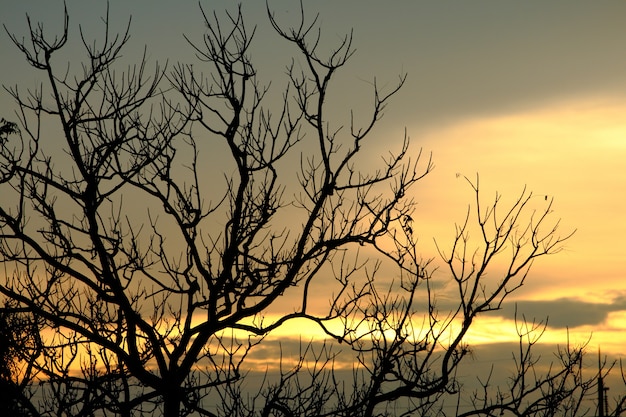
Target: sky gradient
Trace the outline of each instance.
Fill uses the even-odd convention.
[[[626,2],[549,1],[545,2],[483,1],[473,2],[304,1],[307,13],[318,13],[324,40],[335,41],[353,28],[356,53],[337,82],[340,86],[335,97],[340,118],[351,108],[365,112],[373,77],[381,86],[394,84],[400,74],[407,73],[407,82],[388,107],[375,135],[379,140],[369,145],[372,159],[400,146],[406,128],[414,149],[432,153],[435,170],[414,189],[419,204],[415,230],[426,258],[436,255],[433,239],[444,243],[452,237],[455,222],[462,222],[473,192],[456,173],[473,178],[478,172],[486,198],[492,198],[496,190],[509,199],[517,197],[525,186],[538,196],[538,207],[545,197],[554,198],[555,217],[561,218],[561,235],[577,229],[560,254],[538,260],[525,285],[512,299],[525,314],[549,321],[546,343],[563,343],[568,331],[574,340],[584,342],[593,334],[589,348],[624,357],[626,337],[626,162]],[[146,45],[150,62],[190,60],[194,57],[182,34],[198,39],[203,29],[196,2],[132,1],[110,0],[111,22],[120,30],[132,15],[130,50],[124,57],[130,59]],[[276,73],[282,76],[292,51],[285,50],[267,22],[263,2],[244,2],[244,17],[257,26],[258,48],[252,53],[262,69],[261,80],[268,83]],[[61,26],[62,1],[37,1],[3,4],[1,20],[10,33],[25,34],[27,12],[52,30]],[[4,32],[0,36],[0,53],[3,63],[1,83],[31,88],[39,75],[29,69]],[[99,35],[99,18],[106,12],[105,2],[68,0],[71,34],[77,40],[77,23],[83,24],[88,38]],[[486,318],[470,337],[478,343],[507,341],[492,335],[512,333],[513,303]],[[268,1],[280,21],[300,12],[297,1]],[[0,92],[0,116],[12,119],[15,108],[7,92]],[[211,1],[205,8],[232,9],[231,1]],[[70,61],[74,52],[65,52]]]

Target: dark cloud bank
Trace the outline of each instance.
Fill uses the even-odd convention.
[[[626,295],[620,295],[612,299],[608,299],[606,303],[597,303],[584,301],[579,299],[567,298],[560,298],[552,300],[543,300],[539,301],[525,300],[505,303],[502,309],[493,314],[498,314],[507,319],[514,319],[517,313],[517,319],[524,317],[528,320],[547,320],[548,326],[555,328],[571,328],[588,325],[599,325],[605,322],[609,313],[626,310]]]

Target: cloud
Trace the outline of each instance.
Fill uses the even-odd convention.
[[[584,301],[580,299],[572,298],[559,298],[551,300],[522,300],[515,302],[506,303],[500,312],[502,317],[508,319],[514,320],[517,313],[518,318],[524,317],[529,320],[535,319],[540,320],[547,320],[549,326],[555,328],[572,328],[582,326],[591,326],[605,323],[610,313],[621,311],[626,311],[626,296],[620,295],[609,302],[604,303]]]

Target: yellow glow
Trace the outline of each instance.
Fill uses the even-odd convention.
[[[606,302],[612,296],[626,291],[624,276],[626,269],[626,255],[623,242],[626,235],[626,199],[624,192],[626,184],[626,118],[626,102],[597,99],[571,103],[514,114],[468,120],[426,136],[422,141],[425,148],[433,150],[437,169],[418,186],[416,198],[420,203],[415,219],[415,231],[425,258],[436,255],[431,238],[445,245],[453,235],[454,222],[463,220],[468,203],[472,197],[470,188],[456,177],[457,172],[471,177],[478,171],[485,195],[492,196],[496,190],[508,198],[516,198],[525,184],[539,196],[555,197],[555,215],[562,218],[563,235],[576,227],[577,233],[566,245],[565,250],[557,255],[541,259],[536,263],[518,297],[533,300],[548,300],[565,297],[579,298],[589,302]],[[547,329],[539,343],[565,344],[569,335],[571,343],[578,344],[590,341],[589,349],[601,346],[604,353],[622,354],[626,338],[626,311],[611,311],[606,322],[593,326],[583,326],[567,329]],[[515,322],[486,314],[475,322],[465,341],[471,345],[517,341]],[[303,342],[324,340],[329,337],[316,325],[306,320],[290,320],[271,334],[273,338],[300,338]],[[270,315],[265,318],[269,323],[277,317]]]
[[[556,218],[561,218],[562,234],[578,229],[559,254],[541,259],[534,265],[524,287],[517,294],[517,298],[543,300],[569,297],[591,302],[610,302],[614,297],[626,292],[626,253],[623,246],[626,233],[626,171],[624,163],[626,159],[626,101],[604,97],[596,97],[575,101],[565,102],[521,112],[469,119],[429,133],[418,140],[420,145],[433,152],[436,169],[423,183],[417,194],[420,202],[414,229],[419,230],[420,243],[425,254],[436,255],[432,239],[444,244],[453,236],[453,224],[462,220],[472,196],[466,184],[456,178],[456,172],[472,177],[479,172],[483,194],[490,197],[497,191],[509,198],[515,198],[525,185],[537,195],[556,199],[553,206]],[[622,353],[626,337],[625,312],[612,312],[607,323],[568,329],[571,339],[583,343],[592,335],[590,346],[602,345],[602,351]],[[467,340],[478,344],[500,341],[515,333],[514,323],[494,318],[483,317],[476,323]],[[567,330],[548,329],[541,341],[548,343],[566,343]]]

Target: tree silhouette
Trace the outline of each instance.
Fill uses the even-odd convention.
[[[36,324],[30,315],[16,307],[14,302],[8,300],[0,310],[0,409],[2,415],[13,416],[36,416],[40,415],[32,400],[34,394],[31,387],[36,375],[33,365],[39,351],[40,341]]]
[[[19,108],[21,135],[3,135],[0,156],[0,259],[9,272],[0,286],[0,293],[33,318],[42,336],[28,362],[42,381],[41,415],[191,415],[267,416],[324,415],[360,416],[446,414],[443,403],[464,393],[455,372],[471,351],[463,339],[478,316],[496,309],[524,282],[533,260],[559,251],[564,240],[550,219],[551,202],[534,214],[526,189],[509,207],[498,198],[483,206],[477,180],[469,181],[476,200],[464,223],[457,227],[450,250],[439,247],[457,298],[452,308],[438,305],[430,260],[421,260],[414,233],[422,220],[415,217],[412,187],[432,170],[432,162],[419,151],[410,150],[408,137],[376,164],[362,158],[388,101],[405,84],[404,74],[392,88],[383,91],[374,81],[368,121],[358,126],[354,115],[345,123],[334,118],[330,98],[334,80],[353,54],[351,34],[326,50],[316,18],[308,21],[303,11],[295,27],[285,28],[268,9],[269,21],[277,34],[298,56],[287,69],[288,85],[279,104],[267,98],[269,88],[261,85],[250,55],[254,33],[245,26],[241,8],[222,17],[201,10],[207,30],[201,41],[188,39],[198,62],[150,70],[145,56],[123,73],[115,68],[129,39],[129,27],[117,37],[110,33],[108,14],[100,44],[82,39],[86,59],[79,72],[53,60],[67,44],[69,19],[66,9],[63,33],[51,38],[29,20],[30,40],[11,37],[30,65],[45,74],[45,87],[29,90],[9,89]],[[592,383],[579,378],[581,347],[561,351],[561,363],[550,372],[532,375],[535,363],[525,349],[519,357],[519,378],[507,395],[484,382],[484,397],[474,393],[470,414],[576,411],[568,401],[584,396]],[[255,393],[246,392],[247,360],[274,330],[297,318],[313,324],[329,337],[324,345],[304,344],[298,360],[267,379]],[[356,362],[352,382],[338,383],[333,363],[341,345]],[[312,293],[321,287],[330,296],[326,312],[312,305]],[[481,239],[474,250],[468,235],[475,219]],[[215,175],[206,160],[219,154],[221,175]],[[505,268],[491,272],[501,257],[508,258]],[[398,277],[393,283],[377,279],[382,273]],[[383,264],[394,266],[394,272],[378,270]]]
[[[14,134],[17,133],[18,129],[17,130],[17,125],[13,122],[8,121],[3,118],[1,119],[0,120],[0,141],[5,142],[10,134]]]

